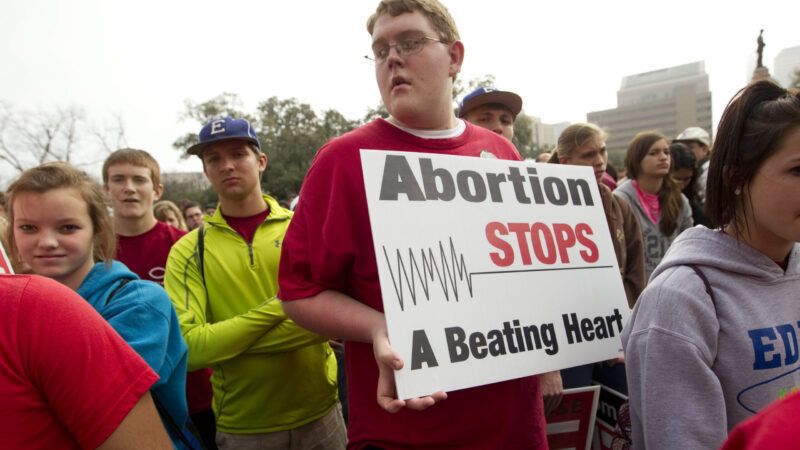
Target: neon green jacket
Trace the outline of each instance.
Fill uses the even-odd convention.
[[[167,262],[164,284],[177,312],[183,335],[189,350],[188,370],[212,367],[213,405],[219,431],[235,434],[257,434],[292,429],[318,419],[330,411],[337,401],[336,360],[325,338],[303,329],[287,318],[279,301],[275,297],[278,288],[277,275],[282,242],[292,214],[269,196],[263,195],[271,211],[264,223],[259,226],[250,245],[229,226],[218,208],[213,217],[205,218],[203,259],[205,288],[197,260],[198,229],[188,233],[173,246]]]

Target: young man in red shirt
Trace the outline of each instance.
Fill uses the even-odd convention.
[[[167,257],[171,248],[186,232],[158,221],[155,217],[153,210],[153,203],[161,198],[163,187],[160,180],[160,168],[155,159],[146,151],[128,148],[115,151],[105,161],[103,167],[103,177],[104,189],[112,201],[115,231],[118,243],[117,258],[141,278],[162,284]]]
[[[345,339],[349,411],[348,447],[354,449],[383,448],[547,448],[542,400],[537,378],[533,376],[449,393],[437,392],[425,397],[405,400],[396,398],[393,372],[404,364],[388,342],[360,159],[360,149],[381,149],[519,160],[519,153],[506,138],[456,118],[452,106],[453,80],[460,70],[465,51],[453,20],[446,8],[436,0],[383,0],[368,21],[377,82],[383,102],[391,116],[386,120],[378,119],[328,142],[318,153],[304,181],[299,204],[283,243],[279,276],[280,296],[287,314],[299,324],[321,334]]]

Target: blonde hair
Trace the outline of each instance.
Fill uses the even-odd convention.
[[[103,165],[102,171],[103,183],[108,184],[108,170],[111,166],[125,164],[129,164],[135,166],[143,167],[149,170],[152,183],[156,187],[161,184],[160,167],[156,160],[147,152],[143,150],[128,148],[124,148],[115,151],[108,156]]]
[[[380,16],[384,14],[388,14],[393,17],[399,16],[404,13],[410,13],[418,11],[427,18],[438,35],[439,40],[447,44],[451,44],[456,41],[460,40],[459,33],[453,18],[445,6],[437,0],[382,0],[379,4],[375,12],[368,18],[367,25],[367,31],[372,35],[375,24]]]
[[[178,228],[184,231],[189,231],[182,213],[176,204],[168,200],[162,200],[154,204],[153,208],[156,219],[163,222],[166,222],[166,212],[173,212],[179,223]]]
[[[86,204],[88,213],[93,227],[93,255],[94,261],[103,261],[110,264],[115,255],[116,249],[116,238],[111,217],[108,211],[108,207],[100,185],[89,177],[86,173],[64,162],[54,162],[44,164],[25,171],[11,185],[8,189],[8,218],[9,226],[6,232],[9,256],[18,264],[22,262],[14,239],[14,202],[19,194],[30,193],[42,194],[57,189],[74,189]]]
[[[607,138],[607,133],[595,124],[587,123],[577,123],[569,126],[563,130],[558,139],[557,145],[552,154],[548,162],[559,164],[561,156],[570,157],[575,150],[583,146],[590,140],[596,137],[599,137],[604,140]]]

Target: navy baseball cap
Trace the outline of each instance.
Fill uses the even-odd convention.
[[[494,87],[479,87],[465,96],[459,106],[459,111],[458,115],[461,119],[470,111],[480,106],[487,104],[500,104],[506,106],[510,111],[515,119],[522,108],[522,100],[520,96],[512,92],[498,90]]]
[[[254,144],[261,151],[260,145],[257,135],[255,131],[247,120],[228,117],[213,119],[203,126],[198,136],[200,141],[186,150],[188,154],[200,156],[208,145],[217,142],[236,139],[247,141]]]

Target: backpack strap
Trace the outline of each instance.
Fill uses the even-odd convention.
[[[204,287],[207,291],[204,269],[204,238],[205,232],[204,227],[204,223],[201,223],[198,229],[197,251],[197,255],[196,259],[200,275],[203,282]]]
[[[168,428],[173,431],[175,435],[177,435],[179,439],[187,449],[202,449],[203,447],[197,440],[194,436],[189,437],[175,421],[160,401],[155,395],[151,395],[152,399],[159,414],[163,422],[165,422]]]
[[[716,301],[710,283],[705,275],[700,268],[695,265],[689,264],[688,266],[700,277],[704,284],[706,292],[712,300],[712,304],[716,307]]]
[[[196,250],[195,259],[202,282],[203,286],[206,296],[206,300],[207,312],[209,303],[208,295],[209,295],[207,286],[206,281],[204,267],[204,242],[205,232],[204,223],[201,223],[198,229],[198,237],[196,246]]]

